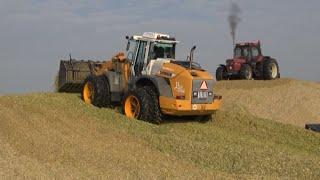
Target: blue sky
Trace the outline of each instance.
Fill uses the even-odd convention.
[[[196,60],[214,74],[217,65],[224,62],[226,58],[231,57],[232,51],[230,32],[227,20],[231,0],[200,0],[196,1],[186,0],[135,0],[121,1],[109,0],[105,1],[101,0],[92,1],[78,0],[0,0],[0,59],[1,63],[0,70],[0,94],[48,91],[53,90],[53,81],[59,65],[59,59],[68,57],[71,52],[74,58],[105,60],[125,48],[125,35],[140,34],[146,31],[152,31],[168,33],[175,36],[181,42],[177,51],[179,59],[185,59],[189,50],[195,43],[198,47],[195,56]],[[318,58],[320,23],[320,1],[316,0],[303,1],[299,0],[240,0],[236,1],[242,10],[241,16],[242,20],[238,26],[237,35],[238,40],[261,40],[265,54],[275,57],[279,62],[282,76],[310,80],[319,80],[319,74],[320,64]]]

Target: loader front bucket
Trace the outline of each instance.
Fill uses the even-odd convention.
[[[93,61],[73,60],[60,60],[60,65],[58,77],[58,91],[61,92],[68,92],[72,93],[81,92],[84,81],[88,75],[93,74],[97,65],[101,64],[102,63]]]

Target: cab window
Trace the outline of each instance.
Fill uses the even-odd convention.
[[[242,52],[241,48],[238,47],[235,49],[235,53],[234,58],[240,58],[242,56]]]
[[[245,57],[249,57],[249,52],[248,48],[244,48],[243,51],[243,56]]]
[[[143,70],[144,62],[145,53],[147,44],[148,43],[144,41],[140,41],[137,55],[134,66],[135,73],[136,75],[140,75],[142,70]]]
[[[131,40],[129,43],[130,43],[129,45],[129,49],[127,51],[127,58],[131,60],[134,60],[135,58],[138,46],[138,42],[136,41]]]
[[[151,42],[150,47],[150,49],[148,59],[149,60],[160,58],[167,58],[174,59],[175,57],[175,44],[165,43],[155,42]]]
[[[254,46],[251,50],[252,52],[252,56],[255,57],[259,55],[259,52],[257,48],[255,47]]]

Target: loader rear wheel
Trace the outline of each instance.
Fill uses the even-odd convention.
[[[243,64],[240,70],[240,79],[251,80],[253,75],[252,69],[250,65],[246,64]]]
[[[159,124],[163,121],[164,117],[161,111],[160,105],[159,102],[159,97],[157,92],[154,86],[146,86],[144,87],[150,96],[151,98],[151,104],[150,111],[151,119],[150,119],[152,123]]]
[[[277,61],[274,59],[267,59],[264,61],[263,68],[263,76],[265,80],[272,80],[280,77],[279,68]]]
[[[107,81],[105,77],[103,76],[99,76],[89,75],[84,82],[84,84],[82,94],[82,98],[86,104],[93,104],[94,106],[101,107],[109,107],[111,104],[111,100],[109,86]]]
[[[143,120],[147,121],[151,119],[150,112],[150,107],[153,105],[149,102],[151,102],[151,98],[145,88],[138,88],[128,92],[124,97],[123,101],[122,102],[122,108],[124,113],[128,118],[132,119],[136,119]]]
[[[213,120],[212,115],[211,113],[210,115],[208,115],[198,116],[197,119],[200,123],[205,123]]]

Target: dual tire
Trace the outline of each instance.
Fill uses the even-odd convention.
[[[162,120],[163,116],[160,109],[158,97],[154,88],[150,86],[146,86],[144,87],[139,87],[129,91],[125,94],[123,99],[122,101],[122,105],[123,113],[129,118],[133,119],[137,119],[146,121],[151,122],[156,124],[160,124]]]
[[[110,107],[111,105],[111,98],[109,86],[107,79],[105,76],[101,76],[91,75],[85,79],[82,92],[82,99],[83,99],[85,103],[95,105],[93,106],[102,107]]]

